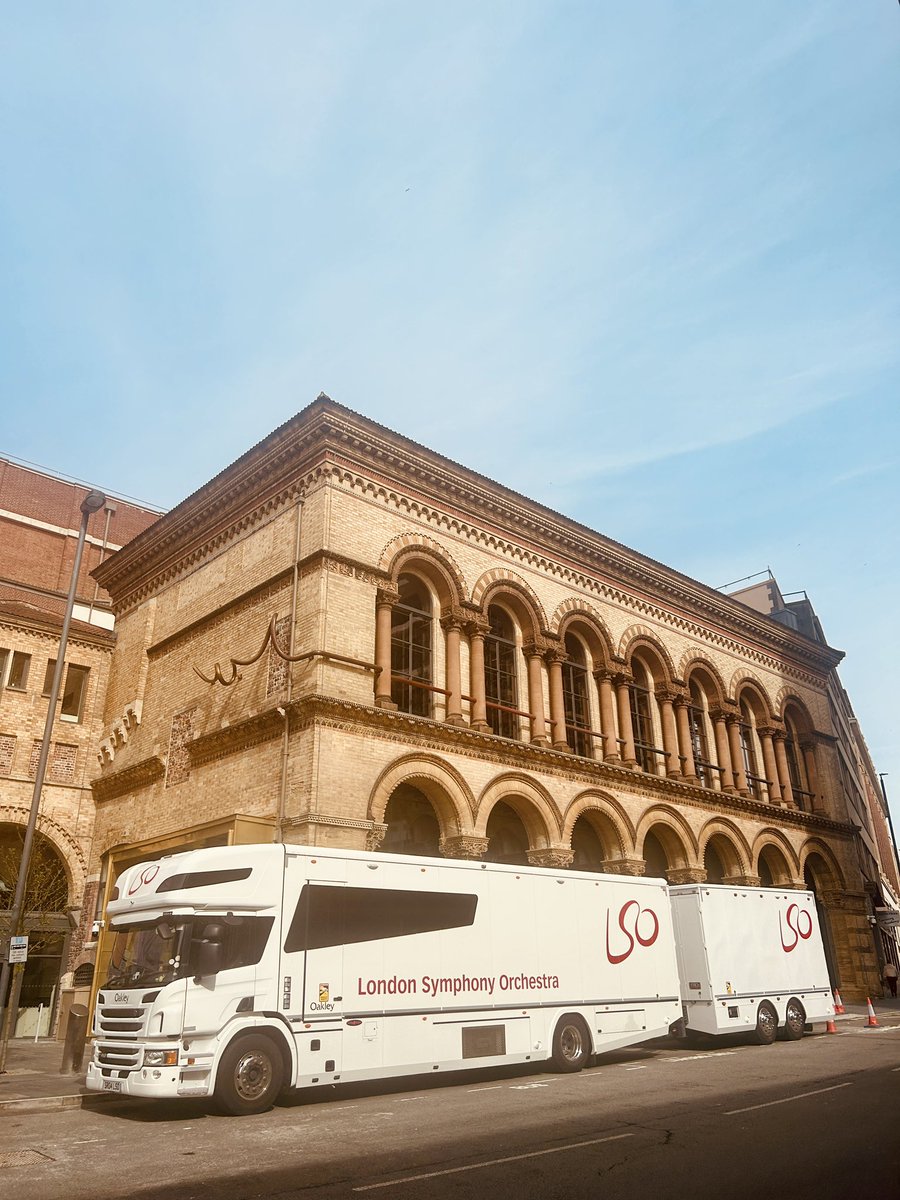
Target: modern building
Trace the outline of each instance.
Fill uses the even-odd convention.
[[[26,899],[29,954],[20,1001],[17,1035],[48,1031],[58,1008],[61,982],[68,986],[80,961],[90,962],[92,912],[84,913],[82,907],[94,819],[91,779],[99,772],[95,751],[102,732],[104,696],[116,634],[108,596],[90,576],[91,569],[158,518],[157,512],[111,497],[103,509],[91,517],[80,571],[57,712],[54,725]],[[0,458],[0,946],[5,954],[11,908],[29,813],[81,519],[80,504],[89,488],[16,462]]]
[[[94,577],[112,598],[118,636],[106,698],[100,772],[93,781],[96,821],[88,888],[99,919],[117,873],[126,865],[185,847],[270,840],[591,869],[747,886],[814,888],[833,976],[847,999],[865,997],[877,985],[878,963],[869,926],[870,896],[860,867],[858,827],[844,787],[831,691],[840,654],[822,641],[674,571],[321,396],[94,570]]]

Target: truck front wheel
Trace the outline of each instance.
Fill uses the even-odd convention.
[[[777,1013],[771,1003],[765,1001],[760,1004],[758,1011],[755,1034],[757,1042],[762,1045],[771,1045],[776,1039],[778,1027]]]
[[[272,1106],[281,1091],[284,1073],[281,1053],[271,1038],[263,1034],[252,1033],[236,1039],[224,1051],[218,1070],[214,1094],[216,1105],[221,1111],[231,1115],[251,1115],[263,1112]]]
[[[559,1072],[578,1072],[587,1064],[591,1050],[590,1035],[583,1019],[578,1014],[566,1014],[559,1021],[554,1032],[551,1062]]]

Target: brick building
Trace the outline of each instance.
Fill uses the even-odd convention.
[[[91,569],[158,518],[158,514],[122,500],[109,498],[104,509],[90,517],[41,805],[28,895],[30,950],[20,1005],[19,1035],[32,1031],[39,1011],[42,1031],[48,1030],[59,995],[58,982],[68,983],[90,940],[91,913],[81,911],[95,814],[90,782],[98,770],[96,746],[101,734],[104,696],[115,637],[109,598],[90,576]],[[0,933],[7,933],[2,917],[11,905],[29,811],[81,518],[80,505],[88,488],[0,458]]]
[[[834,977],[848,998],[871,992],[878,974],[856,835],[844,792],[828,690],[840,652],[602,536],[339,406],[323,395],[101,565],[93,574],[114,599],[118,639],[106,701],[101,772],[93,784],[97,813],[91,876],[99,881],[98,913],[117,873],[130,862],[187,846],[268,839],[666,876],[671,880],[814,887]]]

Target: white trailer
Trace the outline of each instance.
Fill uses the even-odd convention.
[[[212,1096],[231,1113],[262,1112],[286,1088],[323,1086],[345,1081],[548,1060],[560,1071],[579,1070],[593,1054],[664,1035],[682,1023],[669,894],[662,880],[280,845],[255,845],[197,850],[129,868],[118,880],[107,913],[114,942],[97,998],[87,1084],[90,1089],[144,1097]]]
[[[760,1044],[773,1043],[780,1026],[786,1039],[800,1039],[807,1024],[826,1021],[834,1016],[833,1000],[813,893],[804,891],[702,884],[671,887],[670,892],[686,1030],[713,1036],[753,1029]]]

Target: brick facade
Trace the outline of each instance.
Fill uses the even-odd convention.
[[[15,840],[28,821],[48,701],[44,691],[50,663],[56,660],[81,517],[80,504],[89,489],[0,458],[0,670],[0,795],[0,837]],[[65,662],[87,670],[85,688],[77,712],[63,713],[62,693],[54,723],[37,828],[65,865],[70,915],[90,933],[94,912],[82,912],[95,813],[90,781],[99,771],[97,749],[103,730],[103,708],[114,638],[109,597],[89,575],[92,567],[158,518],[157,514],[121,500],[110,500],[106,509],[91,515],[76,595],[76,617],[72,620]],[[92,956],[81,935],[67,938],[61,969],[63,984],[79,961]],[[22,687],[5,686],[11,654],[28,658],[27,679]]]
[[[110,881],[126,862],[196,840],[205,829],[228,841],[239,826],[294,842],[357,848],[416,844],[448,856],[495,857],[567,868],[573,863],[620,873],[665,872],[670,879],[815,886],[834,972],[846,998],[867,994],[877,973],[851,822],[840,783],[827,686],[841,655],[757,612],[448,461],[322,397],[232,465],[94,572],[114,599],[118,637],[106,702],[91,877]],[[426,666],[402,676],[395,661],[404,626],[402,595],[414,581]],[[503,703],[505,736],[499,736],[491,662],[502,652],[512,702]],[[492,625],[499,619],[509,632],[504,650]],[[292,619],[294,662],[286,663]]]

